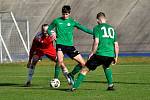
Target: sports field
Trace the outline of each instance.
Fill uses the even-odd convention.
[[[52,89],[49,85],[48,80],[52,79],[53,78],[54,68],[54,63],[50,62],[49,61],[45,59],[38,63],[35,72],[32,83],[33,83],[32,87],[21,87],[23,86],[26,79],[27,71],[26,67],[26,63],[14,63],[0,64],[0,100],[150,100],[150,58],[148,57],[121,57],[118,64],[113,66],[112,65],[113,74],[113,78],[115,85],[115,91],[106,91],[107,86],[105,77],[103,71],[101,67],[98,67],[96,71],[89,73],[83,83],[77,91],[73,92],[68,92],[67,89],[69,88],[65,79],[62,74],[61,72],[60,74],[60,78],[61,84],[60,88],[56,89]],[[76,63],[71,60],[67,59],[66,58],[65,62],[69,69],[70,71]]]

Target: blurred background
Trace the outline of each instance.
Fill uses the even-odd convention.
[[[118,33],[118,39],[120,47],[120,55],[126,56],[131,54],[138,56],[142,55],[146,56],[150,56],[150,12],[149,14],[150,8],[150,0],[0,0],[0,47],[1,63],[9,61],[13,62],[14,61],[22,61],[27,60],[28,53],[32,40],[36,33],[36,32],[40,31],[40,28],[43,23],[47,23],[50,24],[53,19],[61,16],[61,9],[63,5],[71,5],[72,11],[70,16],[83,25],[91,29],[96,25],[96,14],[101,11],[106,13],[107,18],[109,23],[113,25],[116,29]],[[75,29],[74,38],[75,46],[81,53],[86,54],[90,52],[92,44],[92,36],[89,35],[79,30]]]

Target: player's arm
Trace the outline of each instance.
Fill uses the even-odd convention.
[[[29,55],[28,63],[27,64],[27,68],[31,67],[30,66],[33,55],[33,54],[35,50],[35,43],[34,42],[36,41],[33,40],[30,50]]]
[[[55,39],[56,41],[56,32],[52,30],[51,29],[51,34],[54,34],[50,36],[52,37],[51,38],[50,40],[52,43]]]
[[[48,33],[52,38],[54,40],[56,39],[56,35],[53,31],[52,33],[52,28],[53,30],[56,25],[56,20],[52,20],[54,21],[49,25],[48,29]]]
[[[93,37],[94,40],[92,46],[92,50],[89,56],[89,58],[94,54],[95,54],[96,51],[98,47],[99,41],[99,31],[95,26],[93,29],[93,35],[94,39]]]
[[[75,22],[75,27],[76,27],[81,30],[92,35],[93,35],[93,31],[84,26],[77,22]]]
[[[92,46],[92,50],[89,56],[89,58],[94,54],[95,54],[98,47],[99,42],[99,38],[94,38],[93,45]]]
[[[116,64],[118,60],[119,49],[119,45],[118,42],[114,42],[115,54],[115,58],[113,63]]]
[[[114,48],[115,56],[113,64],[116,64],[118,60],[119,49],[119,45],[117,41],[117,32],[115,30],[116,35],[115,33],[114,42]]]
[[[29,61],[30,63],[33,56],[34,52],[36,48],[36,42],[38,42],[34,39],[31,46],[29,54]]]

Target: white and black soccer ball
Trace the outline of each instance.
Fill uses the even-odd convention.
[[[57,79],[52,79],[50,82],[50,86],[54,88],[59,88],[60,86],[60,81]]]

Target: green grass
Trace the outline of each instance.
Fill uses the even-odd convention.
[[[27,88],[25,87],[21,87],[24,85],[26,78],[27,72],[26,63],[14,63],[0,64],[0,100],[150,100],[150,58],[148,57],[123,57],[119,59],[119,63],[115,66],[111,66],[113,71],[113,78],[115,85],[116,90],[114,91],[106,91],[107,85],[105,77],[103,71],[101,67],[99,67],[94,71],[88,74],[86,78],[77,91],[73,92],[67,92],[66,90],[69,88],[65,79],[62,74],[61,72],[60,74],[60,78],[61,84],[60,88],[56,89],[51,89],[53,88],[49,87],[48,80],[52,79],[53,78],[54,70],[54,63],[50,62],[49,61],[44,59],[43,61],[39,62],[36,68],[32,83],[33,83],[32,87]],[[68,67],[70,71],[76,63],[73,61],[68,59],[64,61]]]

